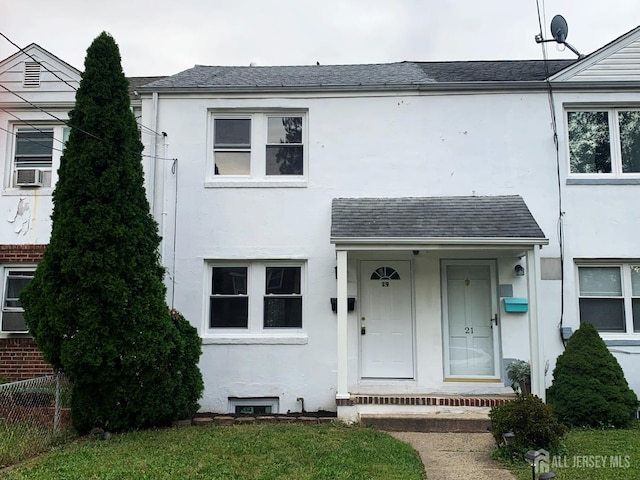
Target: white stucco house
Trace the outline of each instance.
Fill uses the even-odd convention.
[[[514,358],[532,361],[532,390],[542,398],[564,341],[582,320],[594,323],[620,363],[632,388],[640,394],[640,375],[634,365],[640,353],[640,248],[635,240],[640,220],[635,204],[640,200],[640,26],[581,60],[453,62],[409,62],[369,65],[266,67],[198,67],[136,87],[145,153],[144,162],[150,202],[163,239],[161,254],[167,270],[168,303],[179,310],[199,329],[204,343],[200,366],[206,383],[201,410],[213,412],[273,412],[329,410],[348,420],[372,411],[415,411],[429,407],[490,406],[512,392],[503,370]],[[37,215],[22,235],[10,221],[0,231],[3,244],[47,244],[50,186],[16,185],[17,148],[28,108],[14,99],[18,119],[5,112],[8,93],[0,93],[0,151],[4,158],[4,181],[0,207],[9,215],[22,198]],[[47,125],[64,128],[35,111],[36,135]],[[8,309],[7,278],[5,274],[3,306]]]

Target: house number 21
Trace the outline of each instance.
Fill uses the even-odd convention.
[[[473,334],[473,327],[465,327],[465,334]]]

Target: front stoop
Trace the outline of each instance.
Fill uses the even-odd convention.
[[[373,427],[380,430],[392,432],[421,432],[444,433],[487,433],[490,429],[490,421],[487,414],[475,413],[472,415],[465,413],[458,414],[434,413],[427,413],[423,414],[361,414],[360,418],[361,424]]]
[[[496,395],[387,395],[352,394],[349,403],[358,410],[360,422],[381,430],[399,432],[470,433],[486,433],[490,428],[489,412],[492,407],[499,406],[514,400],[516,396],[510,394]]]

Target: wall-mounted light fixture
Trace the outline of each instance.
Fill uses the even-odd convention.
[[[525,275],[525,270],[523,266],[519,264],[517,264],[514,269],[515,273],[515,276],[521,277]]]

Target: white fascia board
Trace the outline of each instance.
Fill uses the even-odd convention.
[[[453,247],[462,249],[467,248],[507,248],[549,244],[548,238],[524,238],[480,237],[444,237],[414,238],[386,238],[382,237],[370,238],[354,238],[332,237],[330,241],[340,250],[391,250],[438,249],[449,249]]]

